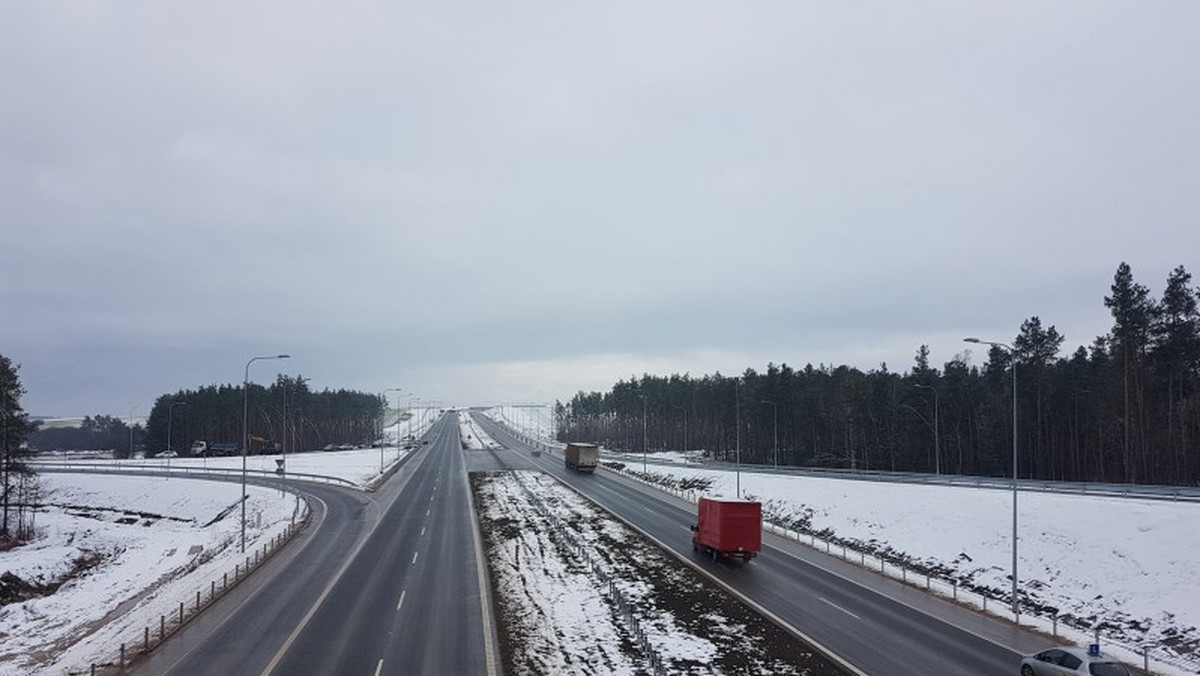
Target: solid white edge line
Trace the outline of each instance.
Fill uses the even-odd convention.
[[[673,556],[722,588],[786,631],[792,634],[854,676],[870,676],[865,672],[859,669],[826,646],[797,628],[711,573],[684,555],[669,547],[649,533],[598,503],[589,496],[579,491],[569,484],[554,477],[561,485],[566,486],[601,509],[650,540],[665,552]]]
[[[967,634],[1020,656],[1022,651],[967,628],[956,625],[943,618],[912,605],[886,591],[866,585],[839,573],[817,562],[793,555],[778,545],[768,543],[765,536],[763,542],[764,550],[769,547],[794,560],[821,570],[850,584],[880,596],[936,621],[953,627]],[[842,562],[865,572],[879,575],[869,568],[856,565],[851,561],[827,554],[798,540],[793,540],[775,533],[765,532],[765,534],[787,543]],[[652,489],[665,497],[671,497],[689,504],[696,504],[664,491],[660,486],[634,480],[616,473],[615,478],[623,480],[628,483]],[[925,591],[926,596],[949,603],[945,598]],[[648,496],[670,505],[668,500],[653,497],[647,492],[642,493]],[[893,578],[880,575],[883,579],[899,583]],[[978,616],[995,618],[987,614],[976,612]],[[1018,629],[1028,632],[1028,628],[1016,625]],[[608,468],[600,467],[608,472]]]
[[[817,562],[794,556],[775,544],[768,545],[764,539],[764,549],[769,546],[783,555],[815,568],[840,579],[849,584],[882,597],[935,621],[952,627],[964,633],[1018,655],[1022,655],[1021,651],[968,628],[960,626],[923,609],[912,605],[884,590],[874,588],[852,579]],[[799,546],[824,556],[839,560],[848,565],[878,576],[884,580],[904,585],[893,578],[881,575],[866,567],[858,566],[851,561],[827,554],[798,540],[790,540],[781,535],[769,533],[773,536],[793,545]],[[923,593],[931,599],[951,603],[946,598],[929,592],[922,592],[918,587],[912,587],[913,591]],[[975,611],[976,615],[990,619],[996,619],[996,617]],[[1019,629],[1028,632],[1028,628],[1015,625]]]
[[[379,518],[369,531],[363,534],[353,550],[323,590],[321,594],[311,606],[306,614],[294,629],[259,676],[270,676],[298,637],[302,633],[334,587],[340,580],[378,526],[386,510],[386,507],[378,507],[377,503],[368,503],[375,504],[380,510]]]
[[[477,508],[465,466],[461,474],[468,495],[470,516],[473,528],[476,558],[477,582],[480,600],[484,639],[485,666],[487,676],[500,676],[501,672],[498,667],[496,649],[494,643],[495,624],[492,615],[491,600],[491,588],[485,562],[486,558],[479,525]]]
[[[195,652],[199,645],[184,652],[177,660],[166,668],[163,673],[170,673],[185,659]],[[227,617],[230,617],[253,600],[261,591],[261,587],[257,590],[248,596],[233,609]],[[318,501],[322,506],[322,510],[321,523],[328,517],[328,508],[326,503],[319,496],[309,494],[304,498]],[[312,540],[310,539],[303,543],[301,548],[296,553],[297,557],[311,544]],[[313,527],[311,523],[309,527]]]

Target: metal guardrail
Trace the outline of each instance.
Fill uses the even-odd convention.
[[[891,472],[879,470],[854,470],[796,467],[777,467],[769,465],[731,463],[723,461],[712,461],[696,463],[680,463],[655,459],[651,453],[645,460],[647,464],[666,467],[675,466],[723,471],[739,471],[789,476],[805,476],[821,478],[962,487],[1003,490],[1012,490],[1012,478],[963,475],[938,475],[910,472]],[[1191,502],[1200,502],[1200,487],[1079,482],[1018,479],[1018,491],[1045,493]],[[607,451],[603,457],[629,463],[644,461],[642,454]]]
[[[182,629],[242,582],[293,539],[307,524],[312,512],[306,499],[301,511],[294,515],[284,531],[244,553],[244,560],[235,560],[232,571],[227,569],[218,576],[215,572],[206,578],[207,584],[196,584],[189,589],[191,593],[176,597],[180,600],[170,613],[160,613],[157,623],[151,622],[143,626],[141,631],[133,630],[108,646],[107,654],[83,668],[67,670],[68,676],[120,676]]]
[[[48,472],[161,476],[171,476],[180,475],[193,478],[226,480],[231,477],[240,477],[243,470],[236,468],[217,468],[178,466],[171,467],[152,465],[86,462],[33,461],[28,464],[38,471]],[[269,479],[275,481],[286,478],[321,483],[339,485],[357,489],[362,488],[359,484],[341,477],[295,472],[280,473],[268,470],[246,469],[246,475],[260,481]]]
[[[170,614],[160,614],[158,623],[145,625],[139,633],[125,635],[125,640],[109,645],[107,654],[84,668],[69,668],[66,673],[71,676],[96,676],[100,674],[123,675],[134,663],[155,649],[245,579],[298,534],[308,522],[312,511],[306,498],[282,532],[244,553],[244,561],[235,559],[233,569],[221,573],[219,577],[210,575],[207,585],[198,585],[192,588],[193,593],[182,597]],[[40,472],[151,476],[187,475],[198,479],[225,480],[241,476],[242,469],[170,467],[134,464],[58,461],[35,461],[30,463]],[[357,488],[357,484],[341,478],[314,474],[288,473],[289,477],[303,477],[307,480],[333,484],[343,484]],[[269,477],[277,482],[281,475],[268,471],[246,469],[247,475],[254,475],[256,484]]]

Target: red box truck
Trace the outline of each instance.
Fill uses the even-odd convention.
[[[692,527],[693,535],[692,539],[694,551],[700,551],[714,559],[723,558],[739,558],[747,561],[755,557],[761,549],[761,503],[756,501],[724,499],[701,498],[698,505],[698,523]]]

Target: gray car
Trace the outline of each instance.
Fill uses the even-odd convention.
[[[1099,676],[1130,676],[1130,671],[1113,657],[1096,649],[1092,650],[1076,647],[1058,647],[1023,657],[1021,665],[1021,676],[1071,676],[1076,675]]]

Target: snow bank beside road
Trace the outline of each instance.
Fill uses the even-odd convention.
[[[47,507],[36,514],[37,540],[0,554],[0,569],[5,571],[6,586],[25,597],[0,607],[0,674],[14,676],[41,673],[65,674],[69,668],[79,669],[112,653],[121,642],[133,638],[142,626],[164,614],[169,615],[181,595],[174,583],[190,573],[231,569],[240,558],[236,546],[240,538],[240,485],[179,479],[51,474],[41,477]],[[247,546],[283,531],[297,507],[295,500],[274,490],[250,487],[247,508]]]

